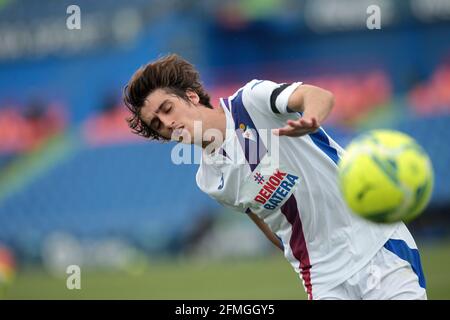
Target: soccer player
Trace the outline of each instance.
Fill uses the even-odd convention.
[[[213,107],[193,65],[176,55],[168,55],[138,69],[124,89],[124,102],[133,115],[127,120],[134,133],[153,140],[180,140],[185,143],[194,143],[202,147],[202,155],[196,178],[199,188],[224,206],[248,215],[272,242],[283,251],[285,257],[301,277],[309,299],[426,299],[425,281],[416,244],[404,223],[376,224],[351,214],[340,193],[337,176],[337,164],[344,151],[321,127],[334,106],[333,94],[323,89],[299,82],[278,84],[267,80],[252,80],[229,97],[220,99],[220,106]],[[203,133],[198,137],[199,124]]]

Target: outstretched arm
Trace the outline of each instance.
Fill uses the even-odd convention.
[[[247,214],[252,220],[260,229],[273,244],[281,250],[284,251],[283,245],[282,245],[280,241],[269,228],[266,223],[255,214],[251,212]]]
[[[288,102],[288,108],[293,111],[303,113],[302,117],[296,120],[288,120],[285,127],[273,130],[273,133],[280,136],[284,135],[294,137],[298,137],[307,134],[315,132],[330,113],[334,103],[334,97],[332,93],[324,89],[310,85],[299,85],[290,96]]]

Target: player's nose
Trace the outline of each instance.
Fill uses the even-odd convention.
[[[168,126],[169,129],[173,130],[174,129],[176,125],[175,121],[171,121],[169,125]]]
[[[162,116],[161,115],[160,120],[166,128],[173,129],[175,124],[176,124],[174,119],[165,115],[167,116]]]

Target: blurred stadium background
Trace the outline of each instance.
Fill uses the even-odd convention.
[[[321,86],[335,93],[336,107],[325,127],[344,147],[358,132],[372,128],[393,128],[406,132],[418,140],[432,158],[436,178],[432,200],[426,212],[409,226],[421,250],[430,299],[450,299],[450,154],[450,0],[340,0],[245,0],[184,1],[180,0],[77,1],[55,0],[0,0],[0,296],[7,299],[88,299],[93,298],[152,299],[241,298],[302,299],[306,297],[300,282],[288,264],[246,217],[226,211],[200,192],[195,183],[196,165],[174,165],[170,160],[172,144],[157,145],[131,136],[124,120],[127,114],[120,100],[122,88],[137,67],[166,53],[178,53],[196,65],[213,97],[226,96],[254,77],[282,82],[301,81]],[[81,265],[81,290],[67,290],[65,268],[72,264]],[[381,7],[381,30],[366,29],[367,7],[372,4]],[[77,4],[81,10],[81,30],[66,29],[67,6]]]

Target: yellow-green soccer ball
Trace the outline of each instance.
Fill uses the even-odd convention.
[[[422,148],[413,138],[401,132],[389,130],[373,130],[356,137],[347,148],[345,154],[339,162],[339,182],[342,194],[346,202],[352,211],[360,216],[375,222],[389,223],[400,221],[409,222],[418,216],[426,207],[430,199],[434,182],[432,166],[429,157]]]

